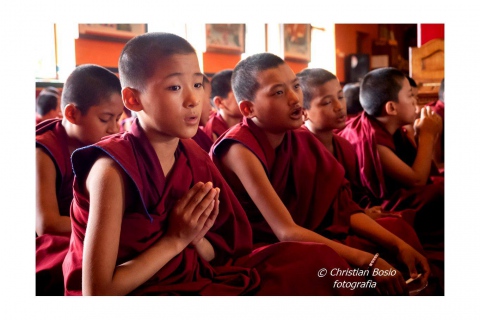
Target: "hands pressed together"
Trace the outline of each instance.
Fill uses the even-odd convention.
[[[417,136],[424,134],[428,134],[432,135],[435,139],[439,136],[443,129],[442,118],[428,106],[421,109],[420,118],[416,119],[414,124],[414,128]]]
[[[213,225],[219,213],[219,200],[220,188],[214,188],[212,182],[203,183],[198,181],[176,204],[169,218],[168,230],[166,236],[176,238],[185,247],[190,244],[195,246],[200,242],[208,231]]]

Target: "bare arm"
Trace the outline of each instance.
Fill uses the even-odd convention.
[[[235,143],[220,158],[221,163],[232,170],[237,176],[277,237],[281,241],[305,241],[321,243],[328,245],[352,265],[359,267],[367,265],[372,258],[372,254],[361,251],[331,240],[310,230],[297,225],[293,220],[290,213],[276,193],[269,180],[258,158],[250,151],[241,144]]]
[[[123,295],[127,294],[145,282],[181,251],[197,236],[213,209],[215,193],[210,184],[199,183],[189,190],[185,196],[179,200],[169,217],[169,226],[167,232],[152,246],[133,259],[117,266],[116,261],[118,252],[122,218],[125,207],[125,182],[121,170],[110,158],[100,158],[93,166],[87,178],[86,185],[90,198],[90,210],[84,245],[82,285],[84,295]]]
[[[71,222],[69,216],[61,216],[59,210],[56,193],[56,168],[51,158],[40,148],[36,148],[36,232],[39,236],[46,233],[51,234],[62,234],[71,232]]]
[[[412,167],[409,166],[396,156],[394,152],[384,146],[377,146],[382,166],[386,174],[394,179],[407,186],[412,187],[425,185],[429,178],[433,156],[435,142],[442,129],[441,118],[428,107],[424,107],[421,112],[421,117],[415,122],[415,129],[418,133],[417,150],[417,154]]]
[[[297,225],[293,220],[288,210],[284,205],[272,186],[260,162],[252,152],[240,144],[234,143],[220,158],[221,163],[232,170],[238,177],[250,196],[277,237],[281,241],[300,241],[321,243],[327,245],[334,250],[352,266],[360,268],[365,268],[373,258],[373,254],[350,247],[329,239],[310,230]],[[408,291],[404,280],[399,271],[393,276],[389,277],[375,276],[373,278],[378,284],[378,290],[383,294],[406,294]],[[394,268],[382,258],[379,258],[373,267],[386,271]],[[363,213],[359,213],[354,216],[365,216]],[[388,238],[390,242],[394,240]],[[385,244],[390,244],[387,240]]]

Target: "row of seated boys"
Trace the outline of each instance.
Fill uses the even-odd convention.
[[[164,33],[148,33],[131,39],[123,49],[119,61],[120,79],[106,69],[93,65],[79,66],[66,80],[62,95],[62,118],[44,121],[37,126],[36,148],[37,162],[37,294],[98,295],[161,295],[165,294],[236,295],[294,295],[409,294],[405,278],[411,278],[423,288],[430,280],[430,294],[443,294],[442,271],[432,268],[424,254],[427,236],[421,242],[416,234],[442,233],[443,212],[419,213],[423,207],[405,209],[404,215],[392,209],[376,208],[376,220],[365,214],[364,207],[352,193],[354,182],[346,180],[347,171],[318,136],[308,130],[317,109],[342,108],[342,89],[335,76],[324,82],[315,80],[317,70],[305,70],[297,76],[280,57],[267,53],[257,54],[238,63],[231,75],[233,93],[242,117],[239,123],[217,137],[208,155],[191,138],[198,134],[206,83],[193,48],[184,38]],[[405,101],[387,101],[407,120],[410,87],[400,83]],[[127,131],[116,135],[124,106],[136,113],[136,119]],[[424,228],[426,219],[434,224],[435,229]],[[325,278],[317,273],[321,269],[329,270]],[[427,125],[418,125],[419,138]],[[434,115],[429,113],[425,118],[434,123]]]

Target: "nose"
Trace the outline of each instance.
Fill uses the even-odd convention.
[[[107,129],[107,133],[110,134],[114,134],[119,132],[120,131],[119,129],[120,125],[119,122],[114,119],[112,121],[111,120]]]
[[[289,104],[293,105],[300,104],[302,104],[301,103],[303,99],[303,94],[301,90],[297,91],[296,91],[293,89],[289,88],[287,92],[288,96],[287,95],[289,103]]]
[[[187,108],[193,108],[199,105],[202,97],[203,97],[203,90],[202,90],[194,88],[187,89],[189,88],[185,89],[185,96],[183,106]]]
[[[337,100],[334,100],[333,105],[335,113],[336,112],[338,112],[342,110],[343,106],[341,102]]]

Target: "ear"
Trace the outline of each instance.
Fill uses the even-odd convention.
[[[305,123],[308,119],[309,121],[309,110],[305,109],[302,109],[303,119],[303,120]]]
[[[385,105],[385,111],[387,115],[397,115],[397,111],[396,104],[394,101],[388,101]]]
[[[219,96],[215,96],[213,99],[213,103],[214,103],[216,108],[219,110],[219,109],[223,109],[224,107],[224,105],[222,103],[222,98]]]
[[[127,108],[132,111],[137,112],[143,110],[143,106],[139,98],[139,94],[137,90],[129,87],[126,87],[122,89],[122,99],[125,106]]]
[[[73,104],[71,103],[66,105],[63,111],[63,117],[73,124],[77,124],[80,114],[80,110]]]
[[[243,100],[239,102],[238,105],[243,116],[249,118],[253,118],[255,115],[254,111],[253,104],[251,101],[245,100]]]

